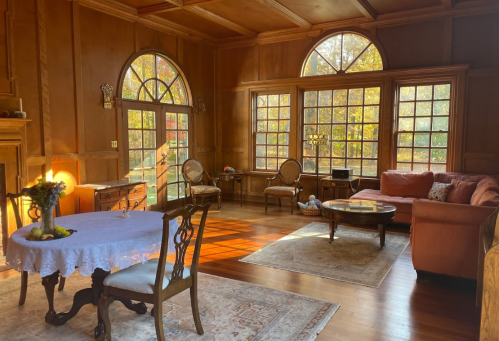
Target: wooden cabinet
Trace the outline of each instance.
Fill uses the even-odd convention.
[[[113,181],[104,183],[80,185],[75,186],[75,213],[82,213],[98,211],[131,210],[145,210],[147,203],[147,199],[146,182],[138,182],[130,183],[126,181]]]

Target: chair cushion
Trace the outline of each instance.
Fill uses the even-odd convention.
[[[196,195],[200,194],[217,193],[221,191],[220,188],[214,186],[202,185],[198,185],[196,186],[192,186],[192,194]]]
[[[434,177],[432,172],[411,173],[383,172],[381,178],[381,185],[380,190],[383,195],[403,197],[426,198],[434,182]]]
[[[452,179],[451,182],[455,187],[449,192],[447,199],[448,202],[453,203],[466,204],[470,204],[470,200],[472,195],[476,189],[477,185],[477,182],[469,182]]]
[[[285,186],[271,186],[273,187],[269,187],[264,190],[264,193],[267,194],[274,196],[294,196],[297,192],[298,194],[298,189],[293,188],[295,187]]]
[[[136,292],[146,294],[153,294],[156,277],[156,274],[158,266],[158,259],[151,259],[145,263],[139,263],[107,276],[104,281],[104,285],[107,286]],[[163,289],[165,289],[169,284],[174,265],[173,263],[166,262],[165,267],[165,273],[163,283]],[[190,270],[186,267],[184,267],[183,276],[184,279],[190,276]]]

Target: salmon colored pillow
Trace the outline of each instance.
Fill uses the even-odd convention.
[[[466,204],[470,204],[471,198],[477,187],[478,182],[468,182],[456,180],[453,179],[450,183],[454,185],[447,198],[447,202],[451,203]]]
[[[381,182],[380,191],[383,195],[404,197],[421,198],[427,198],[429,192],[434,182],[434,177],[433,172],[411,173],[385,172],[381,176]]]

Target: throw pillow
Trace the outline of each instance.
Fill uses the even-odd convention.
[[[382,173],[381,178],[380,193],[383,195],[403,197],[422,198],[426,198],[430,189],[434,181],[432,172],[415,173],[411,172],[402,173],[389,171]]]
[[[448,193],[447,201],[450,203],[469,204],[472,196],[477,187],[478,182],[468,182],[456,180],[453,179],[451,182],[454,186],[452,190]]]
[[[428,194],[428,199],[444,202],[445,202],[447,197],[449,193],[452,189],[454,185],[452,184],[448,184],[436,182],[434,182],[433,185]]]

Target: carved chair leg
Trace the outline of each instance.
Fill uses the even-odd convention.
[[[300,194],[300,192],[298,192],[296,201],[296,205],[297,209],[299,209],[299,205],[298,205]]]
[[[58,289],[58,291],[63,291],[65,286],[65,282],[66,278],[61,276],[60,279]]]
[[[156,332],[158,341],[165,341],[163,326],[162,315],[162,303],[161,301],[154,303],[154,316]]]
[[[201,322],[199,314],[198,304],[197,293],[197,277],[194,277],[193,281],[193,285],[190,288],[191,307],[196,328],[196,330],[199,335],[203,335],[204,333]]]
[[[201,198],[201,205],[204,205],[205,198],[203,195]]]
[[[221,207],[221,193],[219,192],[217,197],[218,203],[218,209],[222,208]]]
[[[291,214],[293,214],[294,206],[294,197],[291,197]]]
[[[265,211],[267,211],[268,201],[268,194],[265,194]]]
[[[26,299],[28,282],[28,273],[27,271],[23,271],[21,277],[21,289],[19,302],[19,306],[25,305],[24,304]]]
[[[195,205],[196,205],[196,200],[195,196],[192,196],[192,204]]]
[[[98,341],[111,341],[111,325],[109,315],[109,308],[110,304],[114,301],[114,297],[102,295],[99,301],[98,307],[99,321],[99,325],[95,329],[95,336],[98,336]]]

